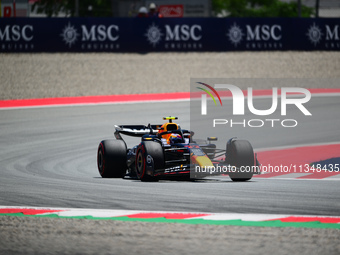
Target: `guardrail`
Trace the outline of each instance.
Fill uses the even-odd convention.
[[[328,50],[336,51],[340,50],[340,18],[321,18],[317,19],[307,18],[160,18],[29,18],[1,18],[0,23],[0,52],[145,52],[198,51],[260,51],[297,50],[301,51]]]

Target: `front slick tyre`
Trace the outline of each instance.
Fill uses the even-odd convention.
[[[152,141],[144,141],[137,149],[135,165],[136,163],[136,174],[138,178],[142,181],[157,181],[159,180],[157,176],[154,176],[154,172],[155,170],[164,168],[164,154],[162,146],[160,143]]]
[[[97,162],[98,168],[100,175],[104,178],[122,178],[125,176],[127,167],[126,165],[127,157],[127,148],[125,142],[122,140],[103,140],[99,145],[97,155]]]
[[[232,181],[238,182],[242,182],[250,180],[253,176],[252,167],[253,167],[255,162],[254,153],[253,149],[251,145],[248,141],[244,140],[234,140],[228,145],[232,147],[231,148],[227,148],[227,152],[231,155],[227,155],[228,159],[228,163],[238,168],[237,172],[231,173],[229,173],[229,177],[230,177]],[[246,172],[242,172],[242,171],[246,170]],[[240,170],[241,167],[241,172]]]

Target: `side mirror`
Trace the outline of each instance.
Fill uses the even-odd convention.
[[[216,137],[208,137],[207,140],[210,141],[216,141],[219,139]]]

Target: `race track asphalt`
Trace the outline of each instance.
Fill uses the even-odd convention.
[[[144,183],[131,179],[101,179],[97,169],[96,162],[97,146],[101,140],[113,138],[114,124],[137,124],[162,123],[162,116],[179,116],[179,122],[183,128],[189,127],[189,102],[148,103],[76,106],[0,110],[0,205],[87,208],[155,210],[217,212],[258,213],[333,215],[339,215],[340,207],[340,190],[338,181],[257,179],[244,183],[235,183],[224,177],[219,177],[196,181],[182,181],[162,180],[157,183]],[[248,128],[230,128],[226,130],[226,137],[218,141],[224,148],[226,139],[234,136],[250,140],[255,149],[304,144],[325,143],[339,141],[340,113],[339,109],[340,103],[338,96],[314,97],[307,106],[314,115],[310,118],[305,117],[299,126],[293,129],[264,127],[256,130]],[[138,139],[127,137],[126,142],[131,146],[138,143]],[[301,112],[295,110],[290,117],[298,119]]]

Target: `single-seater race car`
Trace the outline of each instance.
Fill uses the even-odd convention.
[[[132,177],[136,177],[142,181],[156,181],[160,178],[171,177],[187,176],[191,178],[200,178],[213,175],[218,175],[222,174],[229,175],[233,181],[246,181],[251,179],[254,174],[260,174],[259,163],[251,145],[248,141],[231,138],[226,144],[226,149],[218,149],[212,142],[218,139],[215,137],[210,137],[206,140],[193,140],[194,132],[181,128],[178,124],[173,122],[178,117],[164,117],[163,120],[169,121],[161,125],[115,125],[115,139],[105,140],[101,141],[98,148],[97,159],[98,168],[100,175],[104,178],[122,178],[128,175]],[[132,148],[128,148],[121,135],[137,137],[141,138],[140,143]]]

